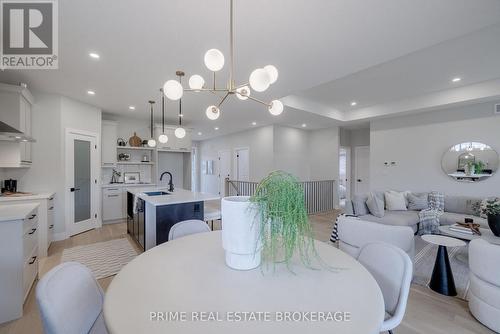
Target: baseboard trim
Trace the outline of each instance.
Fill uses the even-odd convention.
[[[67,239],[68,237],[66,233],[67,232],[61,232],[59,233],[54,233],[52,237],[52,241],[59,241]]]

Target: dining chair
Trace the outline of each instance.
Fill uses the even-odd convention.
[[[407,253],[413,262],[415,251],[414,233],[411,227],[405,226],[393,226],[367,221],[354,217],[339,217],[337,224],[337,231],[339,242],[339,249],[345,252],[357,259],[360,251],[364,245],[374,242],[384,242],[398,247]]]
[[[405,313],[409,292],[412,277],[413,265],[408,255],[398,247],[382,242],[374,242],[366,245],[362,248],[357,260],[370,272],[377,282],[382,292],[385,306],[385,316],[380,331],[382,332],[387,331],[392,334],[392,330],[398,326],[402,321]]]
[[[211,222],[211,230],[213,230],[214,222],[214,221],[219,220],[221,220],[221,210],[216,209],[208,207],[205,208],[204,216],[204,220],[208,225],[208,222]]]
[[[102,311],[104,296],[103,291],[89,269],[80,263],[74,262],[66,262],[57,266],[44,275],[37,285],[36,292],[36,299],[40,310],[43,328],[45,334],[79,334],[84,333],[107,334]]]
[[[209,226],[204,221],[200,220],[188,220],[182,221],[177,223],[171,227],[168,240],[172,240],[189,235],[194,234],[206,232],[210,232],[211,230]]]

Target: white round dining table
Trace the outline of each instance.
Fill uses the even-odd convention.
[[[322,260],[328,265],[343,269],[337,272],[315,265],[316,269],[305,268],[297,259],[290,272],[283,263],[265,270],[259,268],[245,272],[231,269],[225,265],[221,231],[196,234],[170,241],[153,248],[135,258],[120,271],[110,284],[106,292],[103,311],[107,329],[111,334],[198,333],[236,334],[257,333],[329,333],[378,334],[385,315],[383,297],[380,289],[373,277],[359,262],[331,245],[315,240],[317,252]]]

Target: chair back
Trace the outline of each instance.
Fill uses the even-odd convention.
[[[415,251],[414,232],[409,226],[393,226],[361,220],[354,217],[340,217],[338,221],[338,228],[339,248],[352,256],[357,258],[362,247],[367,244],[373,242],[384,242],[399,247],[409,255],[413,262]]]
[[[406,308],[412,276],[413,268],[413,264],[409,257],[404,251],[397,247],[386,243],[378,242],[374,242],[364,246],[359,254],[358,261],[370,272],[377,282],[383,294],[385,306],[385,310],[390,316],[384,321],[381,331],[391,330],[399,325],[403,319]]]
[[[92,330],[95,330],[94,325],[102,315],[102,311],[104,295],[102,290],[89,269],[81,264],[76,262],[66,262],[57,266],[44,275],[37,285],[36,292],[36,297],[40,312],[43,326],[45,334],[73,334],[88,333]],[[98,332],[103,333],[107,332],[102,321],[102,329]]]
[[[211,231],[208,225],[204,221],[198,220],[188,220],[177,223],[171,227],[168,240],[173,240],[185,236],[198,233],[209,232]]]

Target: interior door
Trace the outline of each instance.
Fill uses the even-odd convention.
[[[369,160],[370,162],[369,155],[370,153],[369,146],[359,146],[355,148],[355,194],[363,194],[369,192],[370,188],[369,173]]]
[[[241,181],[249,181],[249,149],[247,148],[243,148],[241,149],[236,149],[235,152],[235,166],[236,174],[235,176],[236,180]]]
[[[219,192],[218,190],[219,195],[224,196],[225,196],[225,180],[226,178],[230,178],[231,174],[231,151],[229,150],[225,150],[223,151],[219,151],[218,158],[218,168],[219,188]]]
[[[97,175],[96,170],[97,154],[96,137],[88,136],[69,132],[67,135],[67,152],[66,163],[68,194],[69,198],[68,205],[69,214],[67,218],[69,221],[70,227],[69,232],[71,236],[97,227],[97,212],[96,208],[97,184]]]

